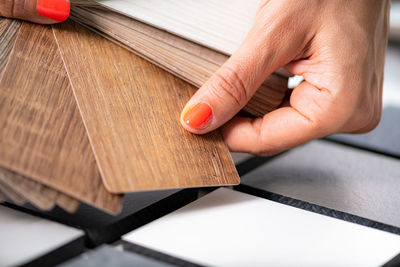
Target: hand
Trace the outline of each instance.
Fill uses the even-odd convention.
[[[0,17],[16,18],[30,21],[43,24],[50,24],[66,20],[68,18],[70,10],[70,6],[69,1],[63,0],[0,0]]]
[[[233,151],[239,151],[262,155],[272,155],[314,139],[335,133],[363,133],[371,130],[378,124],[381,114],[381,101],[384,63],[388,31],[388,21],[390,5],[389,0],[332,1],[302,0],[298,1],[282,0],[262,1],[258,10],[253,27],[240,47],[230,58],[194,95],[183,110],[181,117],[181,122],[184,128],[196,134],[206,133],[223,125],[222,133],[229,148]],[[290,101],[282,107],[269,113],[262,118],[233,117],[249,100],[265,79],[281,66],[290,72],[304,77],[304,81],[291,92]]]

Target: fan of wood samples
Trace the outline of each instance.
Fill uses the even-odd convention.
[[[70,20],[56,25],[45,26],[0,17],[0,201],[11,200],[14,204],[23,205],[28,202],[42,210],[52,210],[56,205],[69,212],[75,212],[81,201],[111,214],[120,213],[124,193],[141,191],[239,184],[239,178],[229,152],[218,131],[200,136],[186,132],[179,124],[180,111],[193,93],[223,64],[239,44],[250,26],[258,1],[233,1],[229,10],[222,11],[221,1],[214,0],[200,1],[148,1],[73,1]],[[261,116],[281,105],[287,89],[287,74],[279,71],[269,77],[244,109],[253,116]],[[237,31],[226,32],[222,26],[216,29],[211,26],[219,23],[209,18],[219,12],[222,18],[231,17],[230,23],[237,23]],[[156,4],[164,5],[163,12],[152,12]],[[245,2],[249,11],[247,16],[240,15]],[[214,12],[200,12],[208,9]]]

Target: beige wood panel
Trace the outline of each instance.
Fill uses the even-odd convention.
[[[14,191],[23,196],[31,203],[35,206],[43,210],[51,210],[55,205],[58,194],[55,190],[51,189],[36,182],[34,180],[28,179],[19,174],[9,170],[0,167],[0,181],[10,187]]]
[[[51,28],[46,26],[23,23],[4,73],[0,82],[0,165],[53,188],[96,207],[115,214],[121,210],[122,196],[108,193],[103,184],[83,125],[81,120]]]
[[[2,193],[4,195],[9,199],[13,201],[15,204],[20,205],[24,205],[27,201],[25,197],[19,193],[13,190],[13,188],[9,186],[1,180],[0,181],[0,190]]]
[[[64,23],[54,27],[54,32],[66,65],[72,87],[107,189],[113,192],[121,192],[218,185],[239,184],[239,178],[227,148],[218,131],[202,136],[193,135],[184,130],[179,123],[180,111],[193,93],[195,88],[135,55],[76,24]]]

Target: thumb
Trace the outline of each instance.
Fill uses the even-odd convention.
[[[242,109],[267,77],[275,70],[291,61],[300,50],[299,43],[295,41],[294,35],[290,36],[290,31],[282,34],[279,23],[274,23],[274,27],[265,28],[260,25],[266,25],[266,22],[256,22],[239,48],[228,60],[222,67],[215,72],[212,76],[192,97],[188,102],[182,112],[180,121],[184,128],[189,131],[198,134],[206,133],[215,129],[222,125],[232,118],[236,113]],[[286,42],[290,37],[290,41]]]
[[[50,24],[66,20],[68,18],[70,11],[70,4],[69,0],[5,0],[0,2],[0,15],[5,17],[21,19],[43,24]]]

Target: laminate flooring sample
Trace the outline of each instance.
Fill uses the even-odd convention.
[[[0,17],[0,78],[3,71],[8,60],[10,54],[14,45],[16,39],[17,33],[21,25],[21,21],[12,19],[8,19]]]
[[[180,209],[123,236],[123,240],[170,255],[207,266],[340,266],[379,266],[390,260],[400,252],[400,236],[296,208],[261,198],[224,188],[220,188]]]
[[[10,189],[24,197],[28,201],[33,205],[38,208],[42,210],[49,210],[53,209],[56,204],[67,211],[72,213],[76,211],[80,203],[78,200],[71,197],[61,192],[39,183],[32,179],[27,178],[17,173],[7,169],[0,167],[0,181],[10,188]]]
[[[0,206],[0,266],[17,266],[46,256],[46,254],[51,254],[54,250],[65,248],[61,255],[58,255],[58,261],[66,257],[76,255],[77,251],[81,252],[84,248],[83,241],[84,232],[80,230],[43,219],[30,215],[2,206]],[[72,255],[70,253],[69,249],[74,250]],[[67,248],[70,244],[74,247]]]
[[[239,178],[227,148],[218,130],[203,136],[194,135],[186,131],[180,126],[179,119],[181,110],[194,92],[195,88],[122,48],[76,24],[70,23],[61,23],[53,29],[62,54],[76,99],[91,142],[104,183],[108,190],[114,193],[135,191],[238,184]]]
[[[70,18],[97,33],[140,56],[197,87],[202,86],[221,66],[228,58],[228,56],[215,51],[170,33],[164,31],[131,18],[109,10],[104,8],[72,7]],[[243,109],[255,116],[262,116],[268,112],[277,108],[282,102],[286,94],[288,79],[274,72],[260,87]]]
[[[84,126],[81,120],[56,42],[51,27],[31,24],[24,22],[21,27],[7,65],[0,82],[0,165],[6,168],[28,177],[80,200],[112,213],[119,213],[123,197],[107,192],[104,186],[89,143]]]
[[[244,39],[252,25],[259,4],[259,0],[249,0],[245,1],[241,0],[204,0],[200,1],[192,0],[168,0],[164,1],[152,0],[96,0],[96,2],[109,8],[132,17],[138,20],[162,29],[225,54],[230,55],[236,50]]]
[[[316,140],[286,152],[276,157],[242,177],[242,184],[265,191],[275,193],[355,215],[379,222],[400,227],[400,200],[399,196],[400,188],[400,161],[397,159],[321,140]]]

